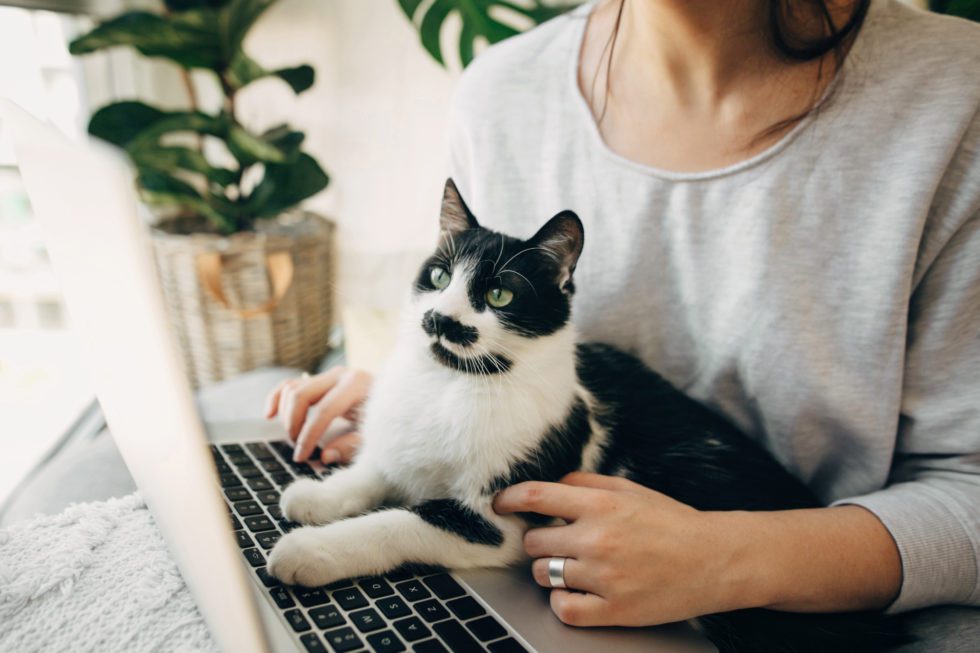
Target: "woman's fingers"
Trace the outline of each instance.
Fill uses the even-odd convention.
[[[551,526],[529,529],[523,536],[523,545],[526,553],[533,558],[541,558],[551,556],[577,556],[580,552],[577,546],[579,529],[574,528],[574,526]]]
[[[595,579],[587,566],[574,558],[566,557],[563,574],[566,586],[571,589],[591,592],[597,589]],[[532,575],[534,579],[541,587],[552,588],[548,572],[550,556],[536,559],[532,564]]]
[[[360,434],[356,432],[349,432],[335,438],[324,445],[321,455],[321,462],[324,464],[332,464],[337,463],[346,464],[350,462],[360,445],[361,439]]]
[[[611,613],[609,602],[604,598],[593,594],[559,589],[555,589],[551,591],[550,600],[551,608],[561,622],[571,626],[586,627],[608,625],[615,625],[617,621]]]
[[[497,495],[493,503],[494,510],[499,514],[505,514],[517,512],[531,512],[561,518],[567,521],[574,521],[587,511],[591,499],[596,490],[554,483],[532,481],[522,483],[506,488]]]
[[[264,412],[266,419],[270,419],[276,416],[279,406],[280,397],[288,382],[286,379],[277,385],[269,394],[266,399],[265,408]]]
[[[342,376],[336,384],[320,399],[303,424],[296,441],[293,460],[302,461],[307,459],[331,423],[337,418],[348,412],[352,406],[361,402],[365,397],[370,378],[360,373],[349,373]]]
[[[277,412],[290,439],[296,440],[306,419],[308,408],[315,403],[341,379],[345,371],[343,367],[334,367],[324,373],[315,376],[287,381],[285,387],[280,393],[279,408]]]

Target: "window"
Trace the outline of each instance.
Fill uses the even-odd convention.
[[[18,173],[10,144],[0,123],[0,452],[0,502],[44,455],[94,397],[86,373],[79,359],[79,350],[66,323],[58,281],[48,261],[40,233]],[[89,18],[10,7],[0,7],[0,88],[4,94],[37,116],[45,118],[71,137],[81,137],[88,117],[83,65],[68,54],[67,42],[76,34],[92,26]]]

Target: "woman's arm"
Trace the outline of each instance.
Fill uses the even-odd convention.
[[[534,558],[533,573],[538,583],[548,588],[547,557],[567,557],[565,576],[569,588],[580,591],[554,590],[551,605],[561,621],[581,626],[615,625],[636,626],[673,622],[705,614],[754,607],[821,612],[881,609],[894,599],[901,584],[901,562],[891,535],[872,514],[856,506],[777,512],[701,512],[625,479],[576,472],[559,483],[523,483],[502,491],[493,505],[499,513],[536,512],[566,519],[568,525],[528,530],[524,549]]]

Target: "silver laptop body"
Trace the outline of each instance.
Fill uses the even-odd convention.
[[[227,444],[282,441],[283,433],[277,423],[255,422],[201,424],[169,323],[129,168],[116,153],[96,144],[71,142],[9,101],[0,100],[0,121],[12,137],[19,166],[51,258],[61,280],[66,303],[91,371],[94,387],[114,439],[218,644],[225,651],[237,653],[305,650],[300,636],[317,633],[323,651],[354,646],[353,640],[332,642],[327,635],[330,629],[318,630],[310,612],[320,606],[293,605],[313,628],[297,632],[243,554],[229,520],[229,510],[214,463]],[[715,651],[713,646],[680,627],[637,629],[572,629],[561,624],[549,609],[547,592],[534,583],[527,568],[459,572],[451,575],[488,615],[504,626],[506,634],[480,644],[492,650],[507,638],[529,651],[571,653],[603,651],[669,653]],[[353,627],[359,646],[347,650],[380,650],[384,646],[371,633],[395,631],[394,620],[381,613],[382,622],[366,631]],[[408,649],[422,641],[447,640],[423,620],[432,632],[423,639],[404,643]]]

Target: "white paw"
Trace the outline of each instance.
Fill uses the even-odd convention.
[[[268,559],[268,571],[285,583],[314,587],[361,574],[358,562],[359,550],[364,546],[355,546],[341,538],[329,535],[323,528],[300,528],[283,536],[274,547]]]
[[[305,525],[325,525],[357,514],[364,510],[363,503],[358,496],[353,496],[342,488],[335,487],[331,490],[329,480],[325,481],[304,478],[296,481],[287,487],[280,499],[280,508],[287,519]]]

